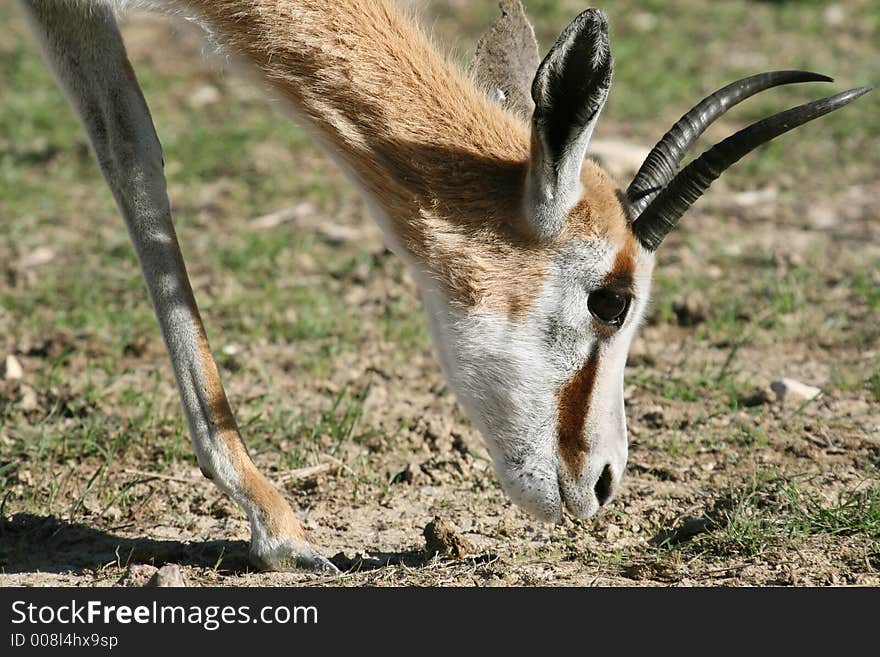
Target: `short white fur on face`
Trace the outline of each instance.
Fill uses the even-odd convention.
[[[423,286],[432,337],[446,378],[472,422],[483,436],[502,487],[514,503],[542,520],[560,522],[565,509],[580,519],[591,516],[600,507],[594,489],[607,465],[610,471],[609,493],[616,491],[626,464],[627,442],[623,400],[623,374],[630,343],[647,304],[653,260],[652,254],[639,250],[635,258],[634,295],[624,323],[620,328],[598,327],[586,304],[590,291],[603,287],[603,280],[612,268],[619,248],[600,238],[566,244],[551,259],[548,276],[538,298],[523,318],[513,319],[496,311],[478,308],[465,310],[448,303],[439,289]],[[583,469],[573,473],[560,456],[558,428],[560,390],[580,369],[595,350],[598,370],[584,413],[583,435],[586,457]]]

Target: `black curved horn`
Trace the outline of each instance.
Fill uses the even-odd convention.
[[[714,92],[702,100],[678,120],[654,147],[641,166],[626,191],[633,215],[637,217],[662,189],[672,180],[685,153],[710,124],[735,105],[760,92],[776,86],[809,81],[833,81],[830,77],[811,72],[798,70],[784,70],[761,73],[738,80]]]
[[[807,122],[836,110],[868,92],[873,87],[860,87],[792,108],[757,122],[743,129],[714,146],[679,172],[632,223],[632,230],[646,249],[654,251],[673,228],[684,213],[724,171],[757,147]]]

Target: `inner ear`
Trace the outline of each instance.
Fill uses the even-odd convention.
[[[607,98],[612,78],[612,61],[607,21],[603,13],[595,9],[588,9],[580,14],[562,33],[539,67],[532,83],[531,92],[535,107],[532,120],[532,149],[526,203],[533,230],[541,237],[552,238],[561,230],[566,215],[579,199],[582,191],[580,179],[582,166],[593,130]]]
[[[579,15],[566,29],[540,65],[533,82],[531,92],[535,104],[534,123],[539,128],[550,159],[559,160],[568,148],[580,140],[588,141],[598,115],[605,103],[612,79],[612,60],[606,19],[600,11],[591,8]]]
[[[532,81],[539,64],[538,46],[533,28],[526,15],[520,0],[500,0],[499,5],[501,15],[477,43],[475,55],[470,69],[475,81],[503,106],[526,120],[531,116],[534,108],[530,92]]]

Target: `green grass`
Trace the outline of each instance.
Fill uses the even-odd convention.
[[[861,488],[843,492],[833,501],[827,502],[817,495],[800,489],[795,482],[785,488],[785,494],[791,509],[791,515],[786,527],[794,533],[803,535],[816,534],[846,535],[863,534],[872,538],[880,538],[880,487],[875,484],[870,488]]]
[[[762,554],[769,548],[793,541],[801,541],[811,536],[860,536],[873,542],[880,538],[880,487],[876,479],[831,496],[824,495],[816,482],[784,476],[772,469],[756,470],[750,481],[729,490],[717,500],[714,510],[708,514],[709,524],[708,531],[681,545],[667,546],[685,551],[689,555],[716,555],[754,557]]]
[[[660,501],[677,510],[693,507],[694,498],[717,497],[709,531],[660,554],[677,568],[690,558],[725,561],[762,556],[771,548],[816,538],[858,538],[879,553],[877,461],[869,433],[880,396],[880,277],[859,249],[873,247],[865,236],[846,235],[847,216],[790,265],[776,248],[757,246],[730,252],[729,246],[761,234],[765,226],[752,216],[743,221],[713,203],[714,189],[699,206],[712,229],[673,235],[671,250],[660,254],[648,327],[660,336],[658,362],[628,369],[637,414],[645,400],[671,410],[666,426],[639,431],[635,460],[686,466],[688,491]],[[194,78],[187,66],[164,73],[134,62],[162,139],[171,199],[182,248],[217,360],[243,433],[255,458],[284,470],[311,466],[327,456],[344,459],[347,467],[332,483],[357,500],[393,497],[399,464],[380,460],[386,452],[418,449],[414,417],[435,411],[415,407],[396,430],[380,429],[363,418],[367,392],[353,355],[372,352],[393,376],[430,353],[422,307],[398,260],[374,245],[328,243],[297,221],[264,231],[253,231],[248,220],[306,200],[323,221],[357,225],[365,212],[353,189],[304,134],[257,94],[212,75],[224,100],[196,111],[187,100],[207,74]],[[77,122],[22,26],[4,3],[0,20],[10,26],[0,34],[0,354],[46,336],[64,335],[62,352],[35,362],[25,381],[39,396],[39,409],[25,413],[18,406],[24,387],[0,388],[0,498],[4,514],[26,511],[82,519],[136,511],[148,503],[153,490],[131,468],[162,474],[196,466],[170,372],[133,249]],[[703,95],[736,78],[762,70],[802,67],[836,76],[838,83],[774,89],[737,107],[699,142],[703,147],[768,114],[852,86],[880,83],[880,4],[844,1],[845,25],[830,28],[823,18],[826,2],[673,2],[622,0],[598,5],[609,14],[616,65],[614,87],[596,134],[650,144]],[[847,204],[846,185],[872,191],[880,165],[880,94],[876,93],[760,149],[724,175],[727,189],[778,188],[781,226],[803,229],[799,213],[817,203]],[[743,407],[743,400],[756,391],[755,373],[777,376],[743,355],[757,351],[818,362],[829,398],[855,403],[854,409]],[[826,497],[822,483],[760,465],[764,458],[781,458],[809,432],[830,436],[855,452],[840,457],[866,481]],[[497,11],[496,1],[452,3],[430,0],[424,10],[438,42],[462,62]],[[639,510],[614,508],[564,535],[571,553],[610,567],[653,556],[646,548],[584,543],[598,524],[648,524]],[[581,0],[526,0],[544,52],[585,3]],[[679,326],[673,302],[694,292],[704,296],[708,314],[694,326]],[[501,505],[502,496],[488,474],[471,482],[473,496],[485,507]],[[54,250],[52,262],[24,273],[6,265],[43,246]],[[189,525],[185,511],[173,509],[175,524]],[[791,459],[807,471],[826,464]],[[627,480],[623,499],[634,499]],[[700,470],[711,461],[715,476]],[[542,558],[529,546],[528,560]]]

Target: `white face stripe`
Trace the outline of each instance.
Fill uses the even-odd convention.
[[[549,275],[535,303],[524,318],[515,320],[490,310],[463,310],[448,304],[441,291],[427,284],[423,291],[436,352],[451,387],[471,420],[484,437],[498,478],[513,501],[542,519],[560,521],[564,505],[578,517],[587,517],[599,508],[593,490],[607,464],[616,488],[623,474],[627,455],[625,419],[623,408],[623,376],[629,345],[644,312],[649,291],[653,256],[638,247],[633,251],[633,299],[624,324],[611,335],[600,335],[587,308],[588,292],[601,286],[615,266],[620,249],[598,239],[563,247],[552,261]],[[584,460],[573,470],[564,465],[559,444],[559,393],[586,365],[595,351],[595,369],[589,392],[573,412],[582,413],[581,451]]]

